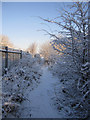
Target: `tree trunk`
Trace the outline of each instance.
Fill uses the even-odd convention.
[[[90,0],[88,3],[88,61],[90,64]]]

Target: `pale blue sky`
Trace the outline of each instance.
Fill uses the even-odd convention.
[[[58,16],[59,14],[58,10],[60,10],[63,6],[64,8],[64,3],[65,5],[68,3],[56,2],[41,2],[43,3],[37,2],[3,2],[2,5],[2,32],[3,34],[8,36],[10,40],[11,41],[15,44],[14,45],[20,48],[24,48],[24,49],[28,47],[30,43],[36,42],[40,44],[41,43],[46,41],[50,39],[49,36],[43,34],[45,34],[45,33],[41,31],[37,31],[39,30],[44,29],[50,29],[45,25],[40,23],[44,23],[45,22],[35,16],[39,16],[43,18],[54,18]],[[54,25],[51,24],[50,27],[53,29],[60,29]]]

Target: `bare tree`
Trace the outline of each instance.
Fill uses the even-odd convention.
[[[50,44],[50,43],[51,42],[47,41],[41,45],[39,52],[42,57],[44,57],[45,60],[49,62],[54,62],[55,56],[58,54],[56,52]]]
[[[8,37],[9,36],[1,35],[0,35],[0,45],[3,46],[8,46],[9,48],[13,48],[14,46],[12,43],[12,41],[11,43]]]
[[[31,44],[30,45],[27,50],[27,51],[33,55],[34,56],[37,52],[37,44],[35,42]]]

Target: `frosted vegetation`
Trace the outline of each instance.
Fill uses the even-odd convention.
[[[46,30],[43,30],[48,33],[52,39],[51,44],[56,51],[60,54],[61,52],[61,55],[54,66],[51,66],[51,69],[53,69],[53,74],[58,76],[60,80],[60,84],[61,86],[61,82],[64,86],[60,92],[60,89],[56,96],[60,96],[60,97],[60,98],[57,98],[59,105],[60,103],[60,102],[73,108],[72,113],[73,114],[74,113],[78,115],[78,117],[83,117],[81,118],[88,116],[89,113],[88,113],[90,106],[89,107],[90,91],[89,87],[90,85],[90,80],[89,82],[90,74],[90,60],[89,56],[90,52],[89,50],[90,40],[89,31],[90,33],[90,17],[89,19],[90,2],[89,4],[84,2],[75,2],[77,3],[73,3],[73,5],[69,6],[69,8],[70,12],[69,12],[65,10],[61,13],[61,15],[54,19],[49,20],[51,19],[40,18],[43,20],[48,23],[51,23],[56,25],[62,29],[61,31],[57,31],[57,34],[52,33]],[[59,93],[63,93],[67,97],[63,100],[61,100],[61,97]],[[58,18],[62,18],[61,20]],[[78,112],[75,111],[77,110]]]
[[[25,97],[25,92],[28,88],[29,87],[30,87],[30,91],[29,92],[35,87],[39,84],[40,81],[39,80],[42,74],[42,72],[40,68],[40,65],[38,65],[36,59],[32,58],[33,57],[29,54],[23,53],[23,59],[19,61],[19,63],[13,66],[13,68],[6,74],[8,75],[4,75],[2,79],[2,88],[3,104],[2,106],[3,110],[2,108],[3,113],[3,117],[8,117],[8,113],[11,113],[14,111],[13,116],[14,117],[17,117],[18,115],[18,110],[16,113],[17,108],[19,107],[21,102],[25,100],[29,101],[28,98]],[[12,116],[13,115],[9,114],[9,117],[12,117]]]
[[[40,49],[39,54],[36,54],[36,45],[35,43],[30,46],[31,47],[27,49],[28,53],[27,52],[23,52],[23,56],[22,60],[20,60],[18,64],[14,64],[14,65],[11,70],[8,71],[7,75],[4,75],[2,79],[2,90],[3,104],[2,109],[3,113],[3,117],[28,118],[83,118],[87,118],[88,120],[90,108],[89,102],[90,98],[90,83],[89,79],[90,75],[90,70],[89,47],[89,37],[88,33],[89,29],[88,8],[88,4],[86,3],[81,3],[77,2],[72,4],[74,5],[70,7],[70,9],[74,9],[70,12],[64,10],[60,17],[62,18],[62,20],[58,22],[58,16],[57,19],[51,19],[40,18],[49,24],[50,23],[58,25],[61,29],[66,31],[62,32],[64,31],[60,31],[56,34],[48,32],[50,31],[44,30],[44,31],[48,33],[52,39],[51,41],[42,45]]]

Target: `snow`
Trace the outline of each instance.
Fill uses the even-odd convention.
[[[26,90],[30,87],[30,90],[33,90],[37,85],[38,87],[40,76],[41,78],[42,72],[39,65],[35,60],[30,54],[24,54],[23,57],[23,59],[21,60],[10,69],[7,74],[2,77],[2,94],[3,102],[2,100],[3,106],[2,104],[3,112],[3,117],[11,117],[9,118],[14,117],[20,117],[20,115],[19,113],[18,115],[19,109],[21,113],[22,109],[20,109],[21,105],[22,102],[26,100],[28,100],[28,98],[25,98],[25,94]],[[15,105],[19,104],[19,107]],[[4,104],[7,103],[8,103],[8,105]],[[12,107],[12,103],[13,105],[13,110]],[[15,112],[16,111],[18,112]]]
[[[85,106],[81,103],[82,101],[82,94],[79,89],[77,89],[78,80],[80,77],[77,73],[76,65],[75,67],[70,56],[66,57],[67,56],[62,56],[58,58],[55,64],[50,64],[50,66],[45,65],[43,60],[42,60],[36,56],[37,57],[32,57],[31,55],[27,54],[25,54],[22,60],[20,60],[18,64],[15,64],[13,68],[8,72],[8,74],[3,76],[2,87],[2,94],[3,102],[2,100],[3,106],[2,108],[3,112],[3,117],[10,118],[78,118],[82,117],[86,115],[87,110],[84,106],[85,109],[83,109],[82,105]],[[87,91],[86,87],[82,86],[85,88],[86,95],[90,94],[90,92],[87,92]],[[86,101],[85,104],[86,106]]]
[[[54,91],[53,86],[56,82],[56,78],[52,76],[52,74],[48,70],[47,66],[46,68],[44,67],[43,69],[42,67],[43,73],[43,74],[40,80],[41,82],[38,87],[33,90],[34,91],[29,92],[29,88],[26,92],[26,98],[27,96],[29,100],[30,98],[30,105],[31,106],[27,105],[27,110],[26,112],[24,109],[22,112],[21,118],[22,117],[29,118],[31,114],[31,118],[62,118],[63,116],[63,114],[59,114],[56,109],[55,110],[51,103],[51,94],[55,95],[54,94]],[[27,101],[26,103],[24,102],[22,106],[26,106]],[[31,111],[31,112],[26,113],[28,112],[27,111]]]
[[[77,2],[72,5],[70,9],[75,9],[74,11],[69,12],[65,10],[64,10],[60,16],[61,16],[62,20],[58,22],[58,19],[49,20],[47,19],[41,19],[50,23],[54,23],[62,27],[62,31],[50,33],[48,31],[44,30],[46,32],[50,35],[51,40],[50,45],[52,45],[54,49],[58,52],[58,56],[52,52],[48,51],[50,53],[48,57],[48,61],[45,57],[41,58],[39,54],[37,54],[33,55],[33,57],[29,54],[23,51],[23,58],[19,62],[14,64],[14,66],[8,71],[6,68],[7,75],[2,76],[2,106],[3,118],[62,118],[85,118],[89,116],[90,106],[89,102],[90,96],[90,84],[89,80],[90,68],[90,64],[88,61],[89,56],[87,55],[88,47],[88,28],[88,22],[87,15],[88,17],[87,11],[88,13],[87,7],[88,9],[86,2],[85,4],[78,2]],[[45,66],[45,62],[46,62],[49,67]]]
[[[19,64],[19,70],[18,68],[17,70],[18,66],[14,67],[10,72],[12,73],[10,74],[9,72],[7,76],[6,74],[5,76],[3,84],[3,111],[4,109],[3,117],[12,118],[62,118],[66,117],[65,111],[64,113],[63,110],[59,112],[58,111],[54,104],[53,98],[55,98],[56,97],[54,88],[57,83],[58,85],[58,78],[52,75],[51,71],[45,65],[41,66],[41,67],[42,75],[37,81],[37,82],[32,78],[34,80],[29,79],[33,76],[32,75],[36,76],[34,75],[36,74],[32,74],[33,69],[35,72],[35,67],[33,64],[32,68],[27,70],[24,65],[25,65],[28,59],[28,57],[26,61],[26,62],[22,60]],[[31,76],[26,80],[24,79],[26,75],[26,77],[30,74]],[[12,72],[14,71],[16,70],[16,73],[14,73],[14,79]],[[30,85],[28,86],[27,87],[28,81]],[[37,79],[38,75],[37,73],[37,75],[35,78]],[[40,75],[41,73],[41,72],[40,72],[38,71]],[[19,89],[18,87],[17,85],[19,85]],[[23,62],[24,64],[21,63]],[[18,102],[17,100],[18,98]]]

